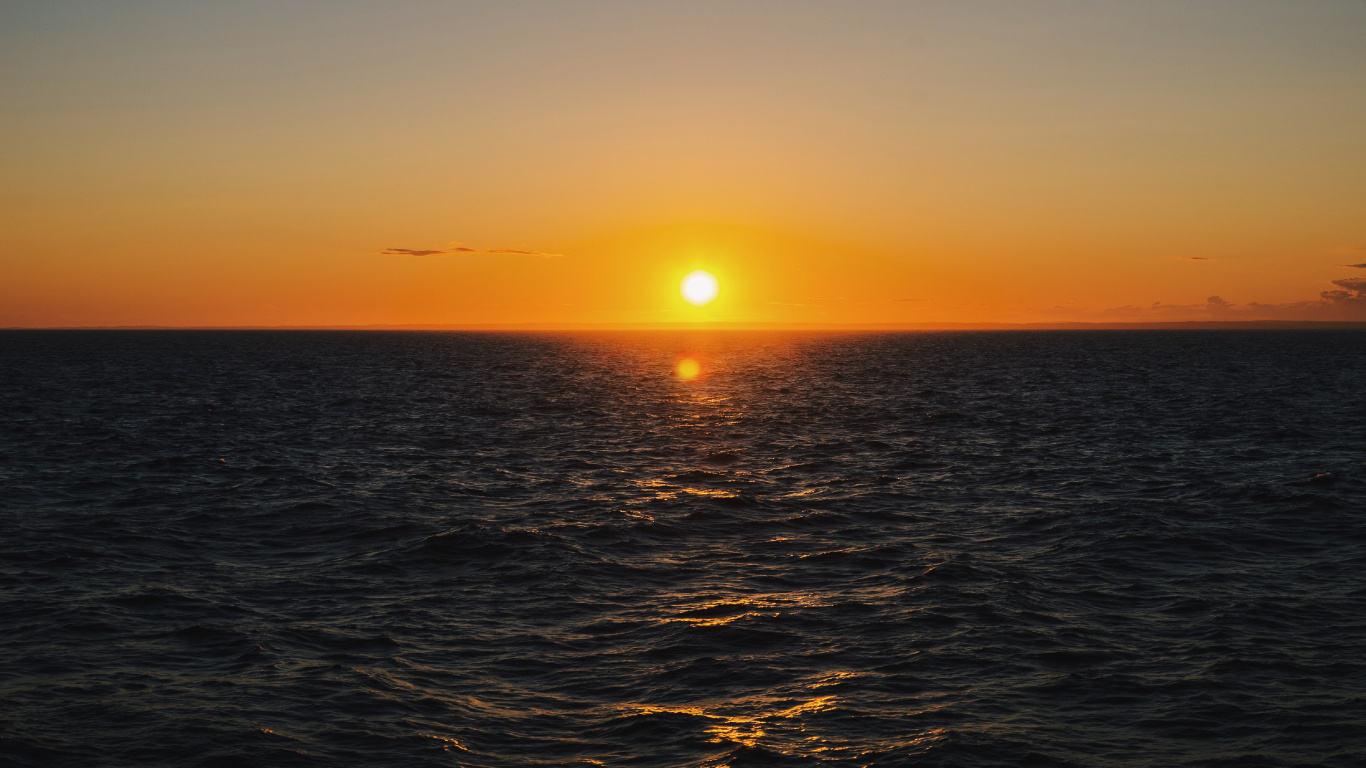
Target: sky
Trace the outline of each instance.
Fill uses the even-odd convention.
[[[1128,0],[778,1],[422,0],[0,0],[0,327],[638,324],[688,322],[886,324],[1298,319],[1366,321],[1366,3],[1356,0]],[[696,268],[714,272],[722,287],[716,302],[698,309],[680,299],[678,281]]]

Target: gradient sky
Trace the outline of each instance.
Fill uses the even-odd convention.
[[[0,326],[627,323],[709,320],[794,323],[1018,322],[1284,318],[1366,319],[1366,3],[1359,0],[841,2],[300,0],[152,1],[0,0]],[[678,298],[677,280],[697,267],[721,278],[722,298],[700,311]]]

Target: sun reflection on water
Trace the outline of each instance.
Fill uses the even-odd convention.
[[[695,358],[684,358],[675,365],[675,373],[679,379],[690,381],[697,378],[701,373],[701,365]]]

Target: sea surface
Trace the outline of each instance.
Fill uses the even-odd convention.
[[[495,334],[348,332],[0,332],[0,766],[1366,766],[1366,331],[1148,331],[876,334],[709,333]]]

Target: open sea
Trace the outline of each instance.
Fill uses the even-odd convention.
[[[1366,766],[1366,331],[909,332],[904,334],[635,332],[562,334],[210,331],[0,331],[0,766],[471,766]]]

